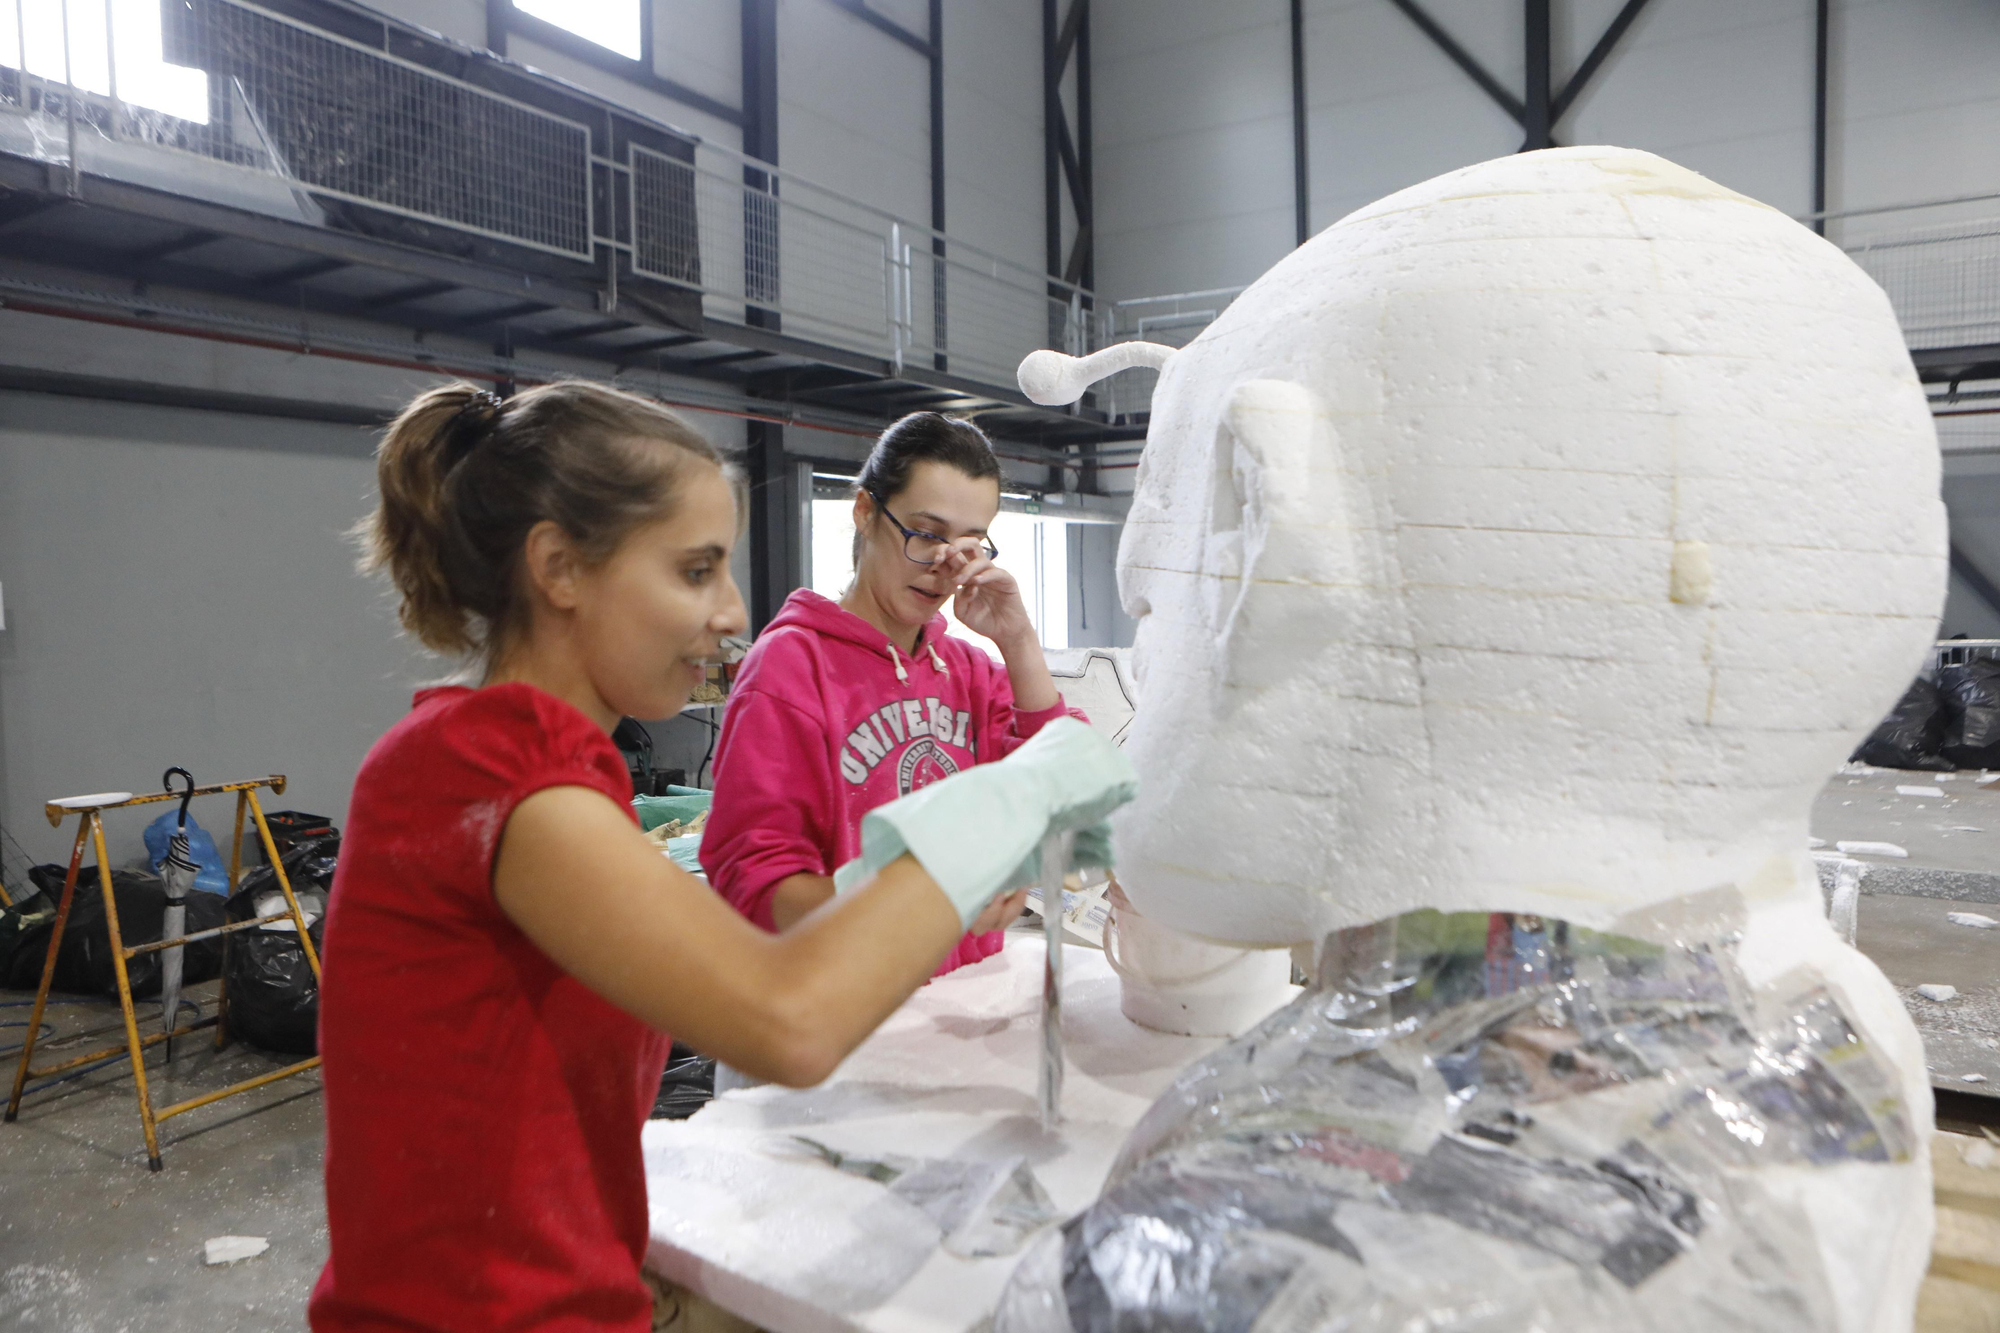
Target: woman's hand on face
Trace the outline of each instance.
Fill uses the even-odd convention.
[[[956,618],[968,629],[1004,646],[1036,637],[1015,577],[982,554],[972,554],[957,546],[943,558],[942,571],[958,586],[953,608]]]
[[[1028,891],[1024,889],[1002,895],[992,900],[972,923],[968,933],[982,934],[1006,929],[1021,915],[1028,901]]]

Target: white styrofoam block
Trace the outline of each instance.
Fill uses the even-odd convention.
[[[1894,1062],[1921,1143],[1931,1105],[1920,1043],[1893,986],[1828,928],[1804,842],[1813,794],[1921,667],[1944,599],[1948,555],[1935,430],[1892,309],[1880,288],[1833,245],[1775,211],[1648,153],[1591,146],[1518,154],[1422,182],[1349,215],[1280,261],[1162,369],[1119,565],[1142,697],[1127,743],[1143,787],[1115,821],[1120,883],[1146,917],[1196,935],[1248,944],[1292,944],[1417,908],[1529,911],[1602,927],[1633,909],[1734,883],[1752,905],[1739,960],[1760,985],[1805,967],[1826,980],[1872,1047]],[[1829,1265],[1869,1298],[1842,1302],[1841,1333],[1906,1329],[1928,1242],[1928,1177],[1921,1157],[1876,1179],[1867,1216],[1814,1185],[1799,1194]],[[1842,853],[1905,856],[1891,844],[1839,843]]]
[[[210,1266],[221,1266],[256,1257],[269,1249],[269,1241],[262,1237],[226,1235],[207,1239],[204,1243],[204,1263]]]
[[[1937,1003],[1949,1002],[1957,997],[1958,993],[1956,987],[1946,984],[1933,983],[1921,985],[1915,988],[1917,994],[1928,1000]]]
[[[1897,859],[1908,859],[1908,850],[1897,844],[1880,841],[1856,840],[1842,840],[1835,843],[1840,852],[1852,855],[1869,855]]]

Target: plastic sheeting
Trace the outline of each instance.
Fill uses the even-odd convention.
[[[1512,915],[1416,913],[1328,938],[1318,985],[1250,1033],[1189,1068],[1137,1125],[1096,1204],[1030,1248],[1002,1300],[995,1333],[1195,1333],[1452,1333],[1596,1327],[1642,1330],[1817,1330],[1835,1326],[1827,1275],[1787,1177],[1806,1169],[1908,1161],[1916,1146],[1892,1067],[1865,1045],[1829,993],[1802,976],[1790,990],[1753,993],[1734,965],[1735,895],[1708,895],[1697,927],[1660,928],[1661,944]]]
[[[945,1250],[964,1259],[1017,1254],[1032,1233],[1060,1215],[1022,1156],[997,1160],[923,1159],[889,1153],[873,1159],[842,1153],[808,1137],[794,1136],[791,1141],[834,1168],[886,1186],[893,1195],[911,1204],[939,1227]]]

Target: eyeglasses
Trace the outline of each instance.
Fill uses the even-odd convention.
[[[938,535],[908,528],[889,511],[880,496],[869,491],[870,497],[884,516],[897,528],[904,538],[904,555],[912,562],[927,566],[935,565],[955,543],[951,540]],[[981,549],[988,560],[997,559],[997,546],[988,538],[981,541]]]

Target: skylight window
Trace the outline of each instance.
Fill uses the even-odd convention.
[[[643,60],[643,51],[640,0],[513,0],[517,9],[633,60]]]
[[[67,0],[67,4],[52,4],[44,0],[0,0],[0,66],[22,67],[21,38],[26,37],[26,67],[30,74],[58,85],[72,78],[80,91],[107,97],[113,93],[114,55],[116,94],[121,101],[199,123],[208,121],[208,79],[204,71],[168,64],[164,58],[160,0],[111,0],[115,46],[106,36],[107,7],[103,0]]]

